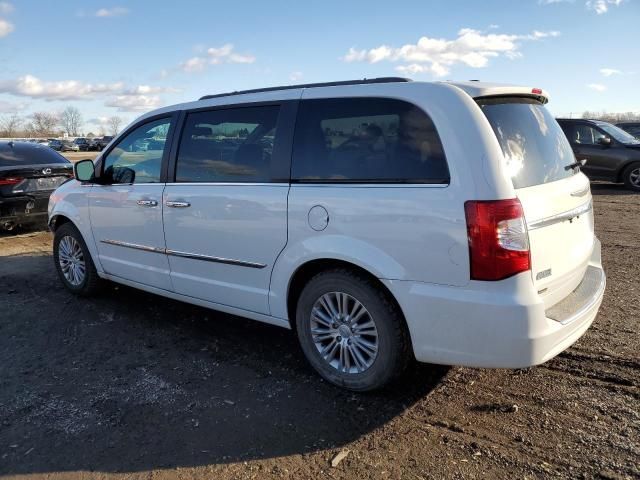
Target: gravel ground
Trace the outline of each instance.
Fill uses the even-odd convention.
[[[96,299],[77,299],[64,291],[52,267],[49,233],[37,232],[0,238],[0,475],[9,478],[139,478],[150,479],[189,478],[403,478],[407,479],[450,478],[640,478],[640,363],[639,359],[640,197],[619,187],[593,184],[597,232],[603,244],[603,258],[609,281],[602,309],[592,328],[569,350],[541,367],[516,371],[416,366],[395,386],[376,394],[354,395],[323,383],[306,364],[291,332],[112,285]],[[339,453],[347,454],[334,468],[331,463]]]

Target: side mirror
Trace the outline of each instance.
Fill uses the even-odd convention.
[[[94,176],[94,166],[93,161],[89,159],[85,159],[75,163],[73,167],[74,173],[76,179],[81,182],[88,182],[93,180]]]
[[[612,142],[611,138],[609,137],[603,136],[605,137],[600,137],[597,139],[597,143],[603,146],[610,146]]]

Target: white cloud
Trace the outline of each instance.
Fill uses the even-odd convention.
[[[138,85],[138,86],[130,88],[123,90],[124,93],[130,95],[144,95],[164,93],[175,93],[180,91],[179,89],[168,87],[161,87],[145,85]]]
[[[10,34],[15,29],[13,24],[4,19],[0,18],[0,38],[4,37]]]
[[[121,82],[106,84],[102,83],[96,84],[84,83],[76,80],[50,81],[43,81],[32,75],[28,74],[14,79],[0,81],[0,93],[7,93],[15,95],[36,98],[41,98],[45,100],[59,100],[82,99],[90,98],[98,94],[112,93],[122,90],[125,85]]]
[[[588,0],[584,2],[587,9],[595,11],[599,15],[603,14],[607,12],[611,6],[618,6],[622,4],[625,0]],[[564,3],[574,3],[576,0],[539,0],[538,3],[542,5],[546,5]]]
[[[230,64],[250,64],[255,62],[256,57],[250,54],[240,54],[234,51],[234,46],[231,44],[226,44],[220,47],[212,47],[205,50],[202,48],[198,48],[204,52],[202,54],[191,58],[180,64],[180,69],[186,73],[200,72],[204,71],[207,65],[217,65],[225,63]]]
[[[342,59],[346,62],[360,62],[377,63],[382,61],[401,62],[406,64],[395,68],[400,72],[407,73],[421,73],[430,72],[436,76],[443,76],[448,74],[451,67],[457,64],[462,64],[474,68],[481,68],[486,66],[491,58],[503,55],[509,58],[517,58],[521,55],[519,42],[526,41],[534,41],[559,36],[561,32],[553,31],[534,31],[526,35],[485,33],[474,29],[465,28],[458,31],[458,37],[452,40],[440,38],[421,37],[416,44],[407,44],[400,47],[392,47],[385,44],[375,48],[359,50],[351,47]]]
[[[121,112],[139,112],[151,110],[159,107],[161,103],[160,97],[156,95],[118,95],[105,102],[105,106],[117,108]]]
[[[624,0],[588,0],[586,4],[587,9],[593,10],[599,15],[606,13],[609,9],[610,6],[619,6]]]
[[[111,8],[101,8],[95,12],[94,16],[102,18],[121,16],[125,15],[129,13],[129,9],[122,7],[115,7]]]
[[[605,85],[593,83],[591,84],[586,85],[587,87],[588,88],[598,92],[603,92],[607,90],[607,88]]]
[[[136,112],[151,110],[160,106],[161,102],[160,94],[178,92],[175,88],[146,85],[127,86],[122,82],[93,84],[81,82],[76,80],[50,81],[44,81],[32,75],[25,75],[15,79],[0,81],[0,93],[6,93],[18,96],[40,99],[47,101],[64,100],[89,100],[102,97],[106,98],[105,106],[115,108],[123,112],[127,111]]]
[[[189,73],[198,72],[203,71],[207,63],[206,59],[201,57],[193,57],[181,64],[182,70]]]
[[[12,13],[14,11],[14,7],[11,3],[4,1],[0,1],[0,14],[4,14],[4,15]]]
[[[609,77],[613,75],[621,75],[623,72],[617,69],[607,68],[603,68],[599,70],[601,74],[605,76],[605,77]]]
[[[295,71],[290,74],[289,79],[294,82],[299,81],[303,78],[303,73],[299,71]]]

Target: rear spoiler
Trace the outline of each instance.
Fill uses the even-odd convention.
[[[476,100],[489,97],[521,97],[532,98],[543,104],[549,103],[549,94],[544,90],[540,88],[490,83],[471,81],[466,82],[445,82],[462,90]]]

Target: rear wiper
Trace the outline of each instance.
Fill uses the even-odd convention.
[[[587,159],[581,159],[583,160],[578,160],[575,162],[565,166],[565,170],[578,169],[578,170],[587,163]]]

